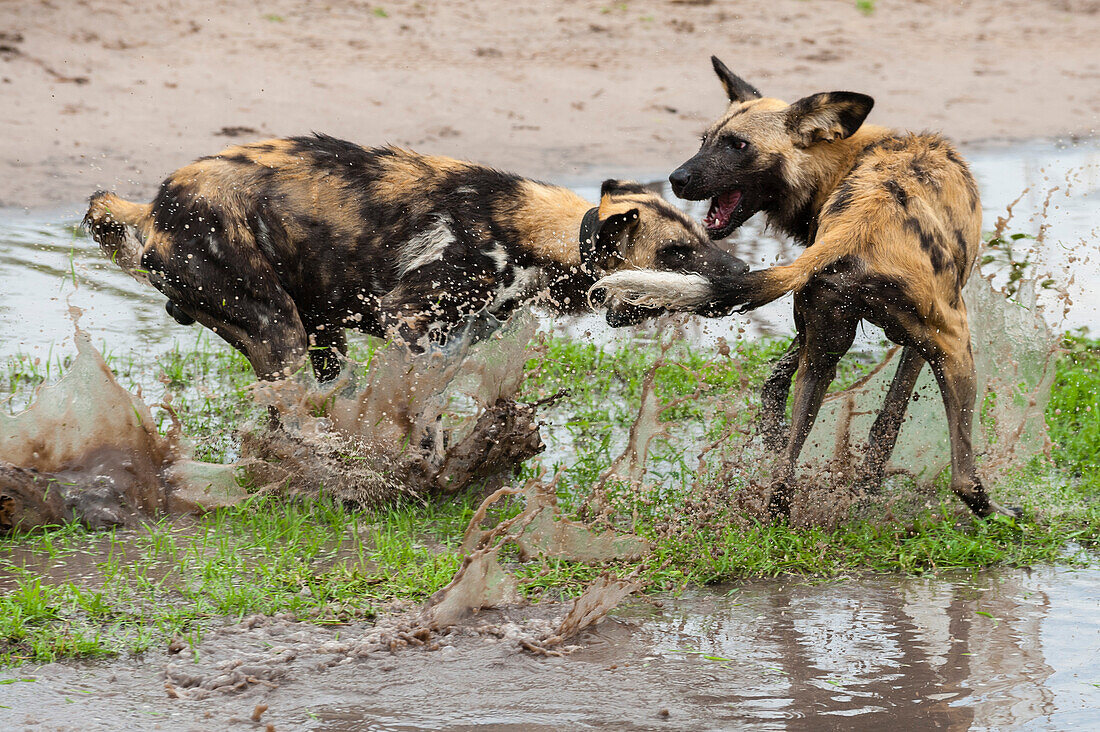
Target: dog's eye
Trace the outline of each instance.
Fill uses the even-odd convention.
[[[658,258],[664,263],[674,263],[682,261],[686,259],[690,256],[692,249],[689,245],[683,244],[672,244],[659,249]]]
[[[747,148],[748,143],[744,140],[734,138],[730,138],[728,142],[729,146],[735,149],[739,150]]]

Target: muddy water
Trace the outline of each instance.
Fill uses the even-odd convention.
[[[185,343],[199,336],[199,327],[181,328],[163,311],[164,297],[141,286],[104,259],[93,242],[73,229],[83,209],[76,205],[70,210],[51,212],[0,211],[0,358],[22,351],[44,358],[63,349],[71,334],[66,302],[82,307],[86,314],[84,324],[96,344],[104,343],[108,352],[140,358],[156,354],[176,342]],[[1062,327],[1096,326],[1100,321],[1100,173],[1100,145],[1080,143],[1065,145],[1035,142],[973,148],[966,151],[982,189],[986,229],[991,229],[1008,204],[1024,194],[1014,211],[1009,231],[1037,235],[1043,229],[1040,257],[1061,279],[1068,265],[1076,280],[1068,285],[1074,304]],[[696,321],[690,326],[699,342],[713,342],[717,337],[736,338],[742,329],[751,334],[789,334],[792,330],[789,297],[744,317]],[[738,254],[757,267],[791,259],[799,254],[796,247],[770,236],[755,219],[743,228],[731,242]],[[634,336],[633,332],[610,330],[598,315],[558,322],[557,327],[574,334],[592,333],[600,341]],[[597,185],[576,185],[576,190],[591,201],[599,197]],[[882,334],[870,327],[861,342],[866,346],[879,342]],[[1051,307],[1052,325],[1059,325],[1061,308]],[[693,215],[703,216],[700,204],[684,204]],[[673,198],[664,183],[658,185],[665,197]],[[1058,188],[1044,209],[1049,190]]]
[[[582,647],[564,658],[542,658],[516,651],[514,642],[474,632],[477,625],[517,619],[489,611],[444,639],[441,650],[413,649],[347,660],[331,652],[333,639],[364,633],[363,627],[321,628],[287,623],[210,633],[199,647],[199,660],[152,650],[141,660],[74,665],[56,664],[0,672],[0,680],[24,679],[0,686],[0,729],[243,729],[259,727],[248,719],[258,704],[268,705],[261,719],[279,730],[556,729],[880,729],[884,728],[1011,729],[1096,728],[1100,723],[1100,570],[1008,570],[932,578],[867,577],[815,584],[793,579],[755,581],[697,591],[680,598],[628,605],[578,639]],[[268,682],[235,694],[214,694],[202,700],[173,699],[166,693],[164,671],[169,662],[200,672],[211,664],[276,651],[287,657]],[[514,616],[561,612],[547,606],[507,611]]]

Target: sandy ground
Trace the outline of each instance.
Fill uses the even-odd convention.
[[[878,100],[872,121],[899,126],[939,129],[958,140],[1093,135],[1100,115],[1100,0],[1004,0],[879,2],[871,14],[862,14],[854,0],[780,0],[750,3],[715,0],[564,0],[469,0],[459,3],[412,2],[195,0],[188,2],[135,0],[0,0],[0,207],[39,207],[78,203],[98,187],[147,196],[168,171],[234,141],[320,130],[368,144],[390,142],[490,163],[531,175],[566,181],[599,174],[662,175],[694,151],[696,135],[724,106],[707,58],[713,52],[767,93],[790,99],[821,90],[844,88],[871,93]]]

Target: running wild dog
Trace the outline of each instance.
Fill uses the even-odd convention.
[[[702,227],[655,194],[634,183],[606,180],[595,208],[569,190],[449,158],[428,156],[393,147],[368,149],[324,135],[272,140],[234,147],[181,168],[166,178],[152,204],[134,204],[102,191],[92,196],[85,223],[103,250],[120,266],[168,296],[167,311],[181,324],[202,323],[243,353],[261,379],[276,379],[298,369],[308,355],[319,380],[330,380],[340,372],[338,356],[346,352],[345,328],[402,339],[415,351],[446,342],[457,326],[475,316],[505,317],[520,304],[537,297],[558,312],[574,313],[588,308],[588,289],[603,274],[625,267],[694,272],[718,278],[745,272],[749,268],[710,241]],[[660,310],[619,304],[606,313],[613,327],[638,322]]]
[[[818,93],[790,104],[766,97],[712,56],[713,66],[731,102],[725,114],[705,132],[699,152],[670,175],[673,190],[680,198],[711,201],[704,223],[712,239],[724,238],[757,212],[807,249],[792,264],[744,273],[677,275],[623,271],[596,284],[613,301],[713,314],[752,310],[793,291],[797,336],[764,385],[760,430],[773,448],[783,451],[770,502],[772,515],[788,517],[795,465],[841,357],[851,347],[859,322],[864,319],[883,328],[888,338],[904,347],[897,372],[871,431],[861,481],[864,490],[878,491],[920,369],[928,362],[940,387],[949,425],[953,490],[977,516],[1019,513],[990,501],[977,475],[971,437],[976,385],[966,306],[961,295],[981,244],[981,210],[977,186],[965,162],[943,137],[929,133],[903,133],[863,123],[873,105],[872,97],[852,92]],[[796,372],[791,424],[783,421],[792,376]]]

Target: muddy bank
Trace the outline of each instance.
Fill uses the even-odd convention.
[[[1100,109],[1100,64],[1093,49],[1100,27],[1096,0],[1063,0],[1041,3],[997,0],[858,3],[853,0],[787,0],[752,4],[691,0],[583,1],[569,4],[483,0],[454,4],[426,4],[405,0],[377,3],[284,1],[261,7],[242,1],[154,5],[130,0],[0,4],[0,94],[7,102],[0,110],[0,207],[38,206],[82,200],[98,187],[145,197],[167,173],[198,156],[209,154],[234,141],[320,130],[368,144],[395,142],[562,181],[605,169],[618,175],[665,174],[694,151],[696,134],[724,105],[707,57],[715,52],[764,92],[790,98],[837,88],[860,90],[877,98],[872,121],[887,125],[939,129],[957,140],[1094,134]]]
[[[632,604],[579,637],[583,648],[561,658],[519,653],[511,634],[561,615],[563,606],[551,604],[479,615],[440,639],[438,647],[417,647],[350,658],[342,648],[372,629],[363,624],[326,628],[275,619],[232,626],[208,634],[196,648],[151,651],[142,658],[102,664],[52,664],[1,672],[1,680],[26,679],[0,687],[0,726],[55,730],[256,728],[337,730],[486,729],[821,729],[1017,727],[1067,728],[1095,726],[1100,697],[1094,660],[1100,651],[1100,624],[1094,612],[1097,570],[986,571],[967,577],[911,578],[869,577],[818,584],[792,579],[760,581],[698,591],[677,599]],[[249,669],[265,678],[239,692],[211,694],[200,700],[173,697],[165,685],[169,678],[208,677],[220,665]]]

